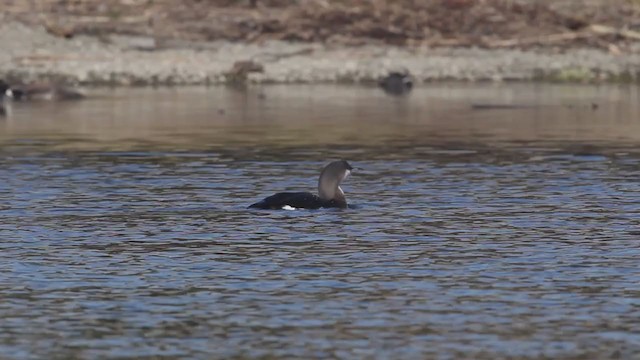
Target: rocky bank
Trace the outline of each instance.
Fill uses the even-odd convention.
[[[418,82],[441,81],[524,81],[533,80],[587,82],[640,82],[640,44],[633,51],[622,54],[598,49],[572,48],[567,49],[545,48],[524,50],[510,49],[450,48],[413,47],[373,44],[356,46],[336,45],[321,43],[300,43],[272,40],[257,43],[235,42],[224,40],[209,42],[178,41],[158,45],[152,37],[114,35],[96,36],[79,35],[69,39],[52,35],[42,27],[25,25],[15,21],[0,19],[0,78],[23,81],[50,79],[86,85],[111,85],[116,86],[221,84],[231,82],[266,83],[370,83],[392,69],[407,68]]]

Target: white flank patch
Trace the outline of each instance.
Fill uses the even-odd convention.
[[[284,210],[295,210],[297,209],[289,205],[285,205],[281,208]]]

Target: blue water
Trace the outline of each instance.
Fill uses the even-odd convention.
[[[92,100],[74,104],[15,104],[0,126],[0,353],[7,358],[356,358],[441,359],[636,358],[640,352],[640,227],[640,165],[637,90],[624,88],[505,85],[486,88],[457,86],[419,88],[407,99],[387,98],[376,90],[342,87],[270,87],[243,92],[221,89],[136,90],[104,92]],[[347,158],[356,169],[342,187],[354,209],[305,211],[248,211],[246,206],[279,190],[313,191],[322,165],[335,158]],[[535,103],[536,110],[472,111],[467,105],[472,101]],[[601,106],[595,111],[588,105],[595,100]]]

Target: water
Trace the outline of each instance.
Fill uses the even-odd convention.
[[[0,347],[2,358],[321,358],[436,359],[639,358],[640,350],[640,220],[640,108],[638,87],[607,87],[479,84],[420,87],[408,98],[389,98],[376,89],[341,87],[268,87],[246,91],[217,88],[98,91],[95,98],[79,103],[16,105],[0,124]],[[313,191],[322,165],[335,158],[347,158],[357,169],[342,187],[354,209],[306,211],[247,211],[246,206],[279,190]],[[470,110],[470,103],[535,104],[527,109]]]

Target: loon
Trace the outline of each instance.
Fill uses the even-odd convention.
[[[4,80],[0,79],[0,98],[3,98],[5,95],[6,91],[10,89],[10,85],[6,82]]]
[[[284,192],[275,194],[249,206],[249,208],[258,209],[284,209],[299,208],[308,209],[331,208],[347,208],[347,202],[343,191],[340,187],[341,182],[345,180],[350,174],[353,168],[347,161],[341,160],[332,162],[325,166],[320,175],[318,183],[318,196],[309,192]]]
[[[392,71],[386,76],[379,80],[378,84],[387,94],[394,95],[403,95],[407,94],[412,90],[413,84],[413,80],[408,70],[405,70],[399,71]]]
[[[9,86],[4,80],[0,79],[0,117],[5,117],[7,114],[7,110],[5,106],[5,93],[9,88]]]
[[[7,89],[5,89],[4,93],[7,97],[17,101],[40,100],[77,100],[86,97],[83,93],[73,88],[65,86],[61,86],[45,83],[33,83],[35,84],[23,85],[19,85],[11,86]]]

